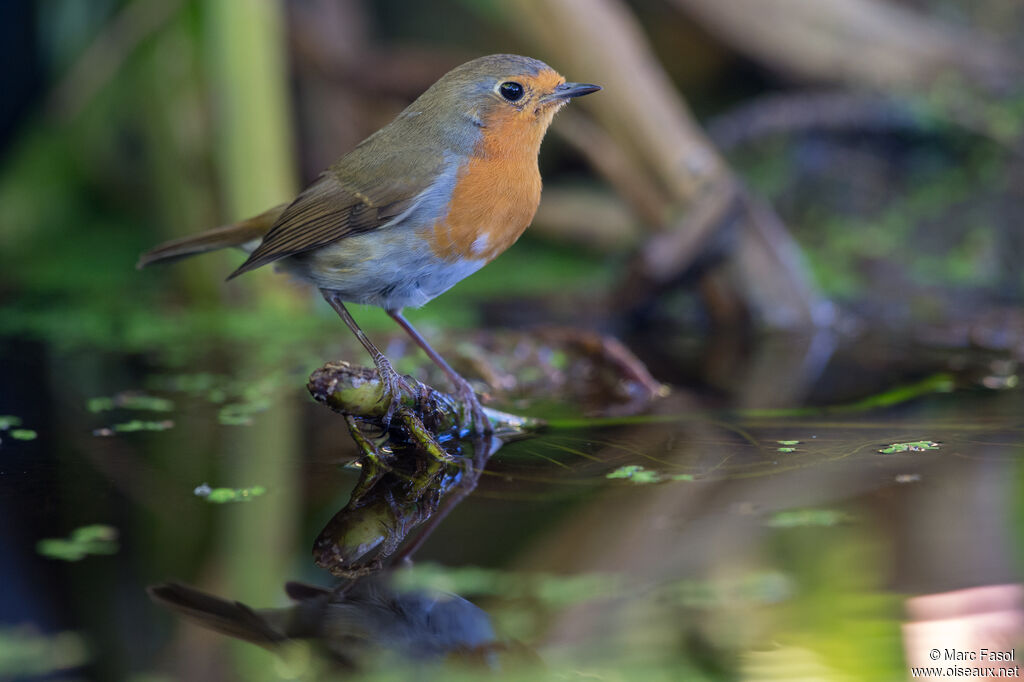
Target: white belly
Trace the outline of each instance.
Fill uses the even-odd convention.
[[[390,310],[422,306],[486,264],[484,259],[447,261],[434,255],[414,230],[402,225],[394,225],[369,233],[347,237],[334,244],[311,252],[290,257],[279,262],[282,269],[321,288],[338,292],[344,301],[375,305]]]

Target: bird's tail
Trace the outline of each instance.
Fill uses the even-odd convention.
[[[161,244],[141,255],[136,266],[139,269],[154,263],[166,263],[197,254],[228,247],[244,247],[249,242],[256,242],[267,233],[287,206],[282,204],[251,218],[236,223],[218,227],[201,233],[169,241]]]
[[[250,642],[271,649],[286,640],[288,636],[269,621],[267,612],[258,612],[239,602],[231,602],[178,583],[171,582],[146,588],[153,600],[197,624],[223,634]]]

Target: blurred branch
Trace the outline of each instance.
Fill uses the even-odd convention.
[[[880,0],[717,0],[673,0],[675,4],[736,50],[788,75],[806,80],[827,81],[887,89],[905,89],[926,87],[948,72],[959,73],[973,85],[996,90],[1011,83],[1021,72],[1021,63],[986,36],[966,28],[949,25],[893,3]]]
[[[208,29],[206,45],[213,74],[212,93],[217,131],[217,155],[223,189],[226,193],[228,214],[234,218],[256,214],[275,204],[290,200],[296,192],[288,94],[284,16],[280,2],[237,3],[232,0],[218,0],[205,3]]]
[[[374,46],[369,4],[358,0],[302,0],[287,3],[290,47],[294,65],[296,108],[300,121],[297,127],[305,176],[312,177],[389,120],[409,102],[430,86],[438,76],[467,59],[464,55],[429,49],[390,46],[383,48]]]
[[[864,131],[887,131],[897,129],[919,129],[922,124],[919,116],[915,116],[906,100],[899,100],[891,96],[849,91],[831,91],[827,92],[801,92],[759,97],[710,120],[707,126],[709,134],[720,150],[730,150],[752,141],[768,137],[805,132]]]
[[[631,276],[620,289],[619,302],[626,307],[642,306],[689,271],[727,226],[734,225],[724,256],[734,259],[739,269],[752,268],[750,275],[741,278],[731,271],[727,280],[738,298],[758,321],[810,327],[820,323],[821,306],[797,259],[788,257],[798,249],[766,205],[755,208],[703,131],[652,52],[636,20],[619,0],[505,0],[505,11],[524,37],[533,41],[543,55],[574,79],[593,80],[606,88],[602,94],[573,105],[587,111],[601,128],[598,134],[584,124],[567,136],[631,203],[653,228],[666,227],[641,250],[631,269]],[[567,127],[576,127],[581,118],[578,114]],[[764,260],[775,264],[765,268]]]
[[[653,180],[644,168],[626,153],[605,130],[584,113],[569,107],[556,120],[554,131],[573,146],[586,160],[606,178],[642,219],[652,226],[662,226],[668,215],[670,202],[653,186]],[[545,203],[549,200],[545,194]]]
[[[98,34],[52,90],[47,107],[51,115],[67,120],[75,118],[93,98],[100,91],[112,80],[126,60],[138,46],[175,16],[183,4],[183,0],[137,0],[126,4]]]
[[[621,253],[636,248],[644,236],[643,227],[630,207],[613,193],[591,189],[573,189],[561,187],[545,188],[542,202],[529,232],[533,235],[540,235],[591,250],[606,253]]]
[[[1024,137],[1012,126],[1000,126],[1001,119],[995,116],[986,117],[976,104],[970,108],[959,106],[961,102],[942,104],[931,102],[923,103],[916,98],[905,96],[846,91],[806,91],[766,96],[754,99],[709,121],[708,132],[720,149],[729,150],[755,140],[772,136],[811,132],[833,132],[854,131],[863,132],[912,131],[930,128],[937,124],[984,138],[1014,154],[1024,155]]]
[[[215,133],[213,155],[227,214],[233,218],[256,214],[275,204],[291,199],[296,193],[287,77],[285,17],[281,0],[207,0],[201,4],[205,46],[212,74],[210,81]],[[236,429],[225,439],[227,480],[243,485],[264,484],[275,491],[243,514],[225,516],[218,529],[219,567],[241,597],[254,600],[272,592],[282,581],[297,545],[299,522],[296,494],[300,488],[293,460],[301,450],[302,434],[297,403],[280,401],[248,427]],[[273,675],[264,658],[250,650],[238,648],[235,656],[244,680],[270,679]],[[276,276],[253,277],[250,286],[260,287],[264,297],[284,305],[295,304],[295,293]],[[267,370],[253,358],[236,353],[230,360],[239,376],[258,376]]]
[[[525,37],[531,39],[558,69],[576,79],[598,81],[607,92],[576,104],[592,115],[606,134],[644,173],[652,177],[652,189],[663,194],[670,204],[688,204],[711,185],[729,180],[729,174],[651,50],[639,25],[626,7],[616,0],[558,0],[551,2],[536,0],[506,0],[507,14],[517,16],[515,24]]]

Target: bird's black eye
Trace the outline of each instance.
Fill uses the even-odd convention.
[[[513,102],[520,100],[524,94],[524,89],[522,85],[518,83],[509,81],[503,83],[499,86],[499,90],[502,96],[508,101]]]

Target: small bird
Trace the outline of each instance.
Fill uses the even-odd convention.
[[[528,57],[504,54],[481,57],[458,66],[443,76],[387,125],[366,139],[324,172],[290,204],[278,205],[253,218],[160,245],[140,257],[137,267],[227,247],[241,247],[251,252],[229,279],[273,262],[285,271],[316,286],[370,354],[393,409],[397,407],[401,388],[412,389],[355,322],[343,303],[350,302],[381,306],[412,338],[453,383],[476,431],[487,431],[491,427],[471,386],[442,358],[402,315],[403,308],[422,306],[508,249],[532,221],[540,200],[541,182],[537,160],[541,142],[556,112],[572,98],[601,90],[597,85],[568,82],[545,63]]]

